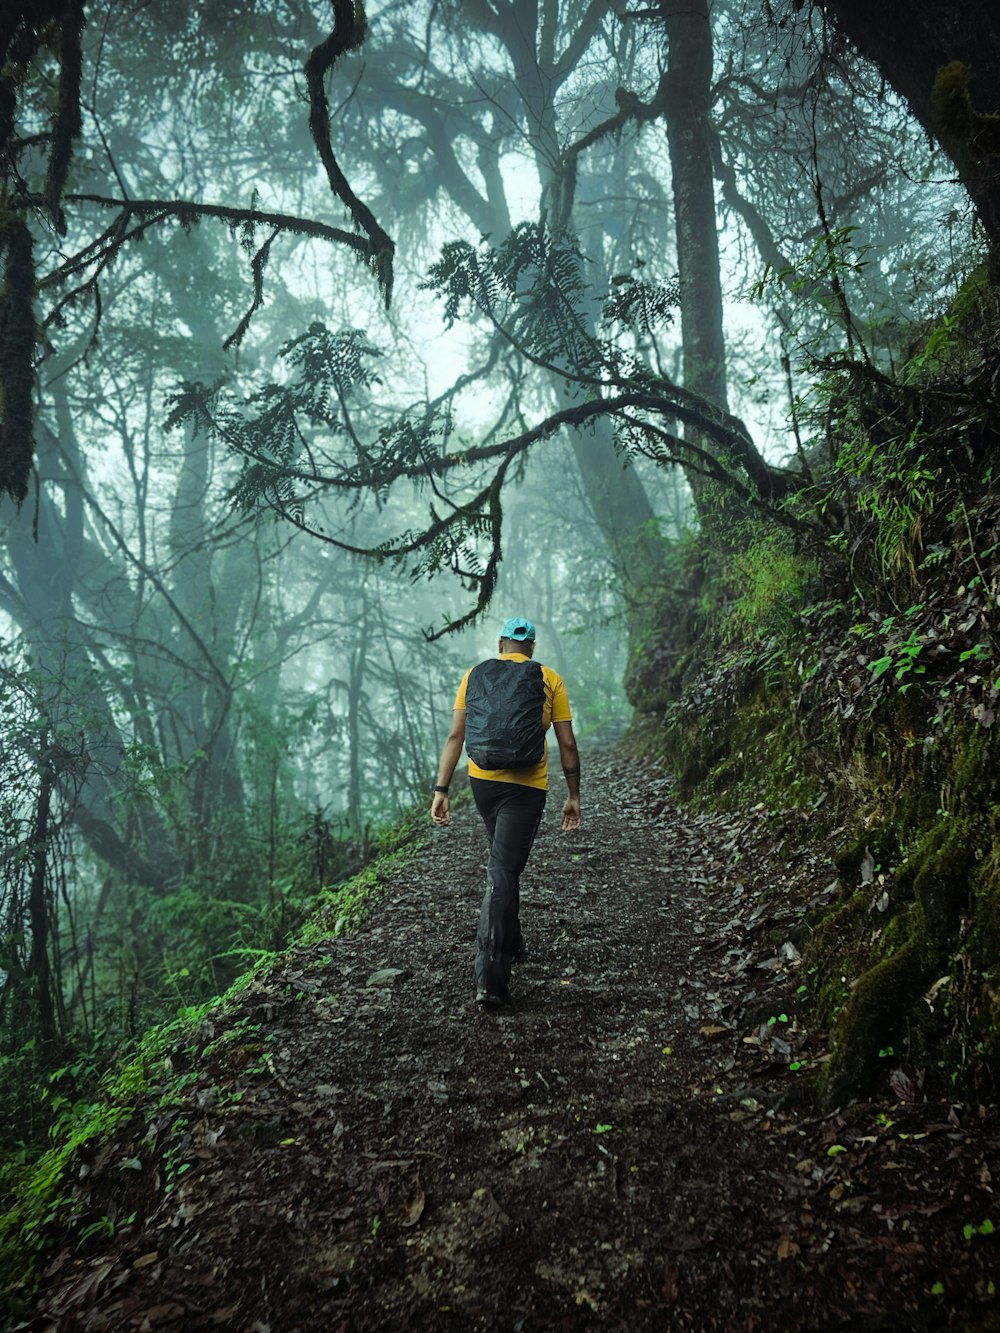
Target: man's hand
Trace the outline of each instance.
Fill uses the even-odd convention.
[[[562,829],[565,831],[579,829],[581,821],[580,790],[580,757],[571,721],[553,722],[553,727],[558,744],[561,763],[569,793],[562,812]]]
[[[449,794],[443,793],[435,793],[433,799],[431,810],[431,817],[435,824],[445,826],[451,823],[450,800]]]
[[[572,795],[567,797],[563,807],[562,816],[562,827],[563,831],[578,829],[581,823],[581,815],[580,796]]]
[[[464,709],[453,711],[451,726],[443,748],[435,786],[446,790],[435,790],[430,813],[434,824],[445,826],[451,823],[450,800],[447,790],[460,757],[464,743],[466,715]]]

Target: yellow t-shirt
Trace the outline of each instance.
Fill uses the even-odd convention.
[[[527,768],[503,770],[482,769],[469,759],[468,771],[470,777],[521,784],[544,790],[548,787],[547,741],[539,764]],[[547,730],[552,722],[573,721],[565,684],[556,671],[540,663],[542,671],[545,695],[542,717],[543,726]],[[473,668],[468,669],[462,679],[457,692],[454,706],[455,710],[465,711],[467,682]],[[500,655],[503,660],[531,661],[524,653],[506,653]]]

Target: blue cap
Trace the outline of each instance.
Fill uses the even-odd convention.
[[[518,641],[534,641],[536,637],[536,632],[534,624],[525,618],[509,618],[501,625],[500,638]]]

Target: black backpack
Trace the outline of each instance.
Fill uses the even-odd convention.
[[[545,729],[542,720],[545,692],[542,667],[533,661],[522,662],[506,659],[491,659],[478,664],[471,672],[467,683],[465,748],[472,761],[482,769],[514,769],[532,767],[543,758]]]

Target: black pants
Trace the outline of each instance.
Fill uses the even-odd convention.
[[[519,877],[527,862],[544,810],[547,791],[520,784],[470,778],[474,799],[487,831],[490,843],[487,877],[488,883],[479,918],[475,977],[476,987],[501,998],[508,998],[512,961],[523,945],[519,917]]]

